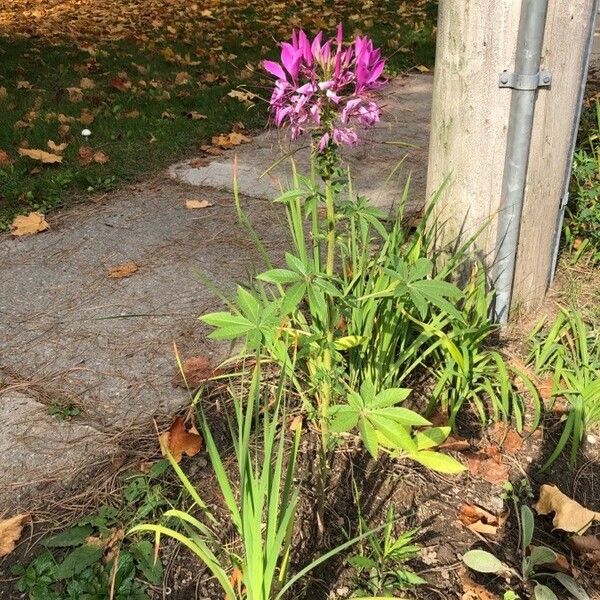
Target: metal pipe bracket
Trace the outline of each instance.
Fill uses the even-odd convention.
[[[500,74],[499,81],[499,88],[509,88],[517,90],[530,91],[535,90],[541,87],[550,87],[552,80],[552,76],[549,71],[541,70],[536,74],[532,75],[527,75],[516,73],[510,73],[507,69]]]

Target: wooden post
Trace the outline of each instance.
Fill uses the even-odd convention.
[[[429,198],[447,177],[448,183],[436,209],[444,238],[467,237],[489,221],[476,243],[477,254],[490,270],[495,257],[496,239],[496,218],[500,202],[511,96],[511,89],[498,87],[500,72],[514,70],[515,52],[521,5],[519,0],[440,0],[427,191]],[[535,306],[543,300],[551,275],[556,234],[564,192],[565,177],[570,166],[572,142],[579,113],[581,84],[587,70],[588,47],[597,6],[597,0],[549,0],[541,68],[552,74],[552,87],[538,89],[515,273],[512,305]]]

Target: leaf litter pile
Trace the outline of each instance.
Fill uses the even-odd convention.
[[[211,156],[250,140],[251,131],[264,123],[268,83],[260,68],[260,61],[277,53],[276,42],[288,39],[293,27],[304,27],[308,31],[333,30],[338,21],[344,21],[349,33],[369,33],[389,58],[390,69],[397,71],[432,62],[434,49],[435,2],[430,0],[396,1],[320,0],[307,2],[151,0],[0,0],[0,111],[3,126],[0,131],[0,229],[8,230],[16,214],[42,213],[90,193],[107,192],[124,181],[133,180],[201,149]]]

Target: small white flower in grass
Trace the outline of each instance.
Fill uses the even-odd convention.
[[[87,139],[90,135],[91,137],[92,132],[88,129],[83,129],[81,133],[81,135],[85,137]]]

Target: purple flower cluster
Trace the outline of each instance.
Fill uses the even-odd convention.
[[[380,50],[373,47],[373,42],[367,37],[358,37],[350,44],[344,46],[342,24],[337,27],[337,37],[323,42],[323,35],[320,31],[311,42],[303,30],[293,32],[291,43],[281,43],[281,62],[263,61],[264,69],[277,78],[270,102],[277,127],[290,123],[291,136],[294,140],[308,129],[319,134],[319,152],[323,152],[331,143],[353,145],[359,141],[355,126],[357,122],[365,128],[373,126],[380,119],[380,107],[372,97],[371,92],[378,89],[388,81],[382,76],[385,65]]]

